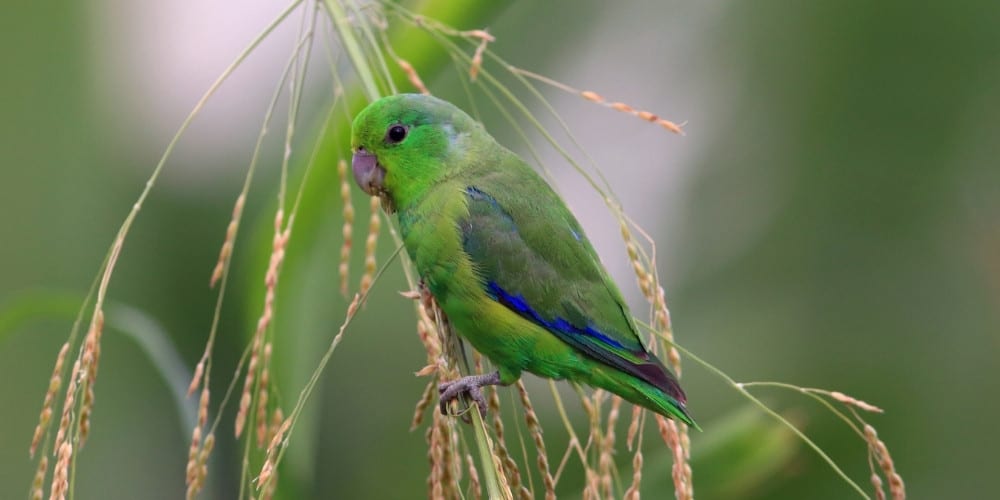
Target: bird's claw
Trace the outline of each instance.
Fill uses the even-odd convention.
[[[441,413],[445,415],[449,415],[448,406],[451,401],[459,399],[464,393],[478,406],[482,416],[486,415],[488,406],[481,387],[488,385],[495,385],[500,382],[499,373],[495,372],[491,374],[467,376],[453,381],[443,382],[438,386]],[[468,415],[463,415],[463,419],[469,422]]]
[[[457,381],[443,383],[439,386],[440,398],[440,410],[442,414],[447,415],[449,414],[448,406],[451,401],[459,399],[464,394],[468,394],[469,398],[477,404],[482,415],[486,415],[487,406],[485,398],[480,387],[476,386],[467,386],[461,383],[464,378]],[[470,422],[470,418],[467,412],[463,411],[461,415],[466,422]]]

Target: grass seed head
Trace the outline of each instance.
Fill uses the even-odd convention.
[[[214,288],[217,283],[221,278],[230,259],[242,212],[245,202],[245,194],[240,194],[234,205],[231,219],[227,227],[226,235],[210,279],[210,287]]]
[[[369,230],[366,239],[365,249],[364,272],[360,282],[360,293],[364,294],[368,291],[372,284],[376,270],[376,255],[377,243],[381,225],[381,219],[379,211],[380,202],[378,197],[372,197],[370,203],[370,211]]]
[[[353,228],[355,213],[352,201],[351,194],[350,180],[347,171],[347,161],[341,158],[338,162],[337,167],[340,189],[340,194],[343,204],[342,213],[343,221],[342,232],[343,242],[340,253],[340,261],[338,267],[338,273],[340,281],[340,291],[346,298],[348,294],[349,278],[349,263],[353,240]]]
[[[73,446],[67,441],[61,444],[58,449],[57,461],[54,470],[50,493],[50,500],[64,500],[69,487],[69,468],[73,452]]]
[[[54,453],[59,453],[65,440],[71,424],[72,415],[72,411],[75,404],[75,397],[78,379],[77,374],[80,370],[80,359],[76,359],[71,370],[63,403],[62,413],[59,427],[56,434],[55,445],[53,449]]]
[[[838,391],[831,391],[829,394],[832,398],[849,406],[855,407],[865,411],[876,413],[883,413],[884,411],[880,408],[858,399],[852,397]]]
[[[868,443],[870,450],[874,453],[883,474],[886,478],[889,484],[889,490],[893,500],[904,500],[906,496],[905,485],[901,477],[895,469],[894,462],[884,442],[879,438],[875,429],[867,423],[863,425],[865,438]]]
[[[201,359],[195,368],[194,374],[188,388],[187,395],[189,398],[194,393],[201,384],[201,380],[203,376],[205,367],[205,360]]]
[[[266,441],[267,435],[267,410],[270,376],[270,372],[269,368],[271,363],[272,350],[272,346],[271,342],[267,342],[264,346],[263,366],[261,372],[260,383],[258,389],[256,421],[256,430],[257,444],[258,448],[263,447]]]
[[[29,495],[32,500],[41,500],[44,495],[44,483],[48,467],[48,456],[43,456],[40,460],[33,479],[31,490]]]
[[[673,455],[672,476],[675,489],[675,497],[679,500],[687,500],[693,497],[693,488],[691,484],[690,468],[685,457],[685,453],[680,440],[676,422],[658,414],[657,413],[656,418],[661,437],[671,450]]]
[[[626,492],[624,496],[626,500],[639,500],[640,496],[640,488],[642,476],[643,461],[644,461],[640,447],[637,446],[632,462],[633,468],[632,482]]]
[[[56,361],[43,402],[42,410],[41,410],[38,423],[34,431],[29,451],[30,456],[33,457],[42,438],[45,434],[50,424],[53,413],[53,406],[56,395],[61,387],[62,379],[62,372],[69,346],[68,341],[62,346],[58,355]]]
[[[875,494],[876,500],[885,500],[885,494],[883,486],[883,482],[880,476],[877,473],[873,472],[870,476],[870,480],[872,484]]]
[[[202,431],[201,427],[195,427],[192,433],[191,444],[190,442],[188,460],[186,466],[186,485],[189,487],[195,483],[197,476],[197,460],[201,444]]]
[[[522,380],[518,380],[516,384],[522,405],[525,412],[524,418],[528,429],[536,448],[537,456],[537,464],[542,477],[545,490],[545,496],[546,500],[553,500],[556,498],[555,491],[555,482],[549,466],[545,444],[542,435],[542,428]]]
[[[430,92],[423,82],[416,70],[409,62],[404,59],[397,57],[395,60],[407,77],[408,81],[421,93],[425,95],[430,95]]]

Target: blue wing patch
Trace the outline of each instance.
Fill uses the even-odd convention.
[[[491,297],[510,309],[515,311],[530,320],[549,329],[572,335],[583,335],[595,338],[610,346],[618,348],[624,348],[621,344],[590,326],[581,328],[570,323],[566,320],[558,317],[551,321],[544,318],[528,304],[521,295],[513,295],[507,292],[494,282],[491,281],[486,285]]]

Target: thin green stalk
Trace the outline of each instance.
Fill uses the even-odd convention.
[[[359,23],[361,31],[364,35],[373,54],[385,78],[385,82],[391,94],[396,94],[397,90],[390,71],[381,50],[372,30],[370,23],[363,21]],[[363,19],[363,15],[356,1],[351,0],[350,3],[350,9],[358,20]]]
[[[549,384],[558,412],[570,438],[570,447],[575,448],[582,463],[586,464],[586,452],[583,448],[565,409],[562,399],[559,395],[555,381],[549,379]]]
[[[473,405],[472,410],[473,425],[477,443],[483,443],[487,446],[477,446],[483,471],[488,494],[490,499],[505,498],[513,498],[508,490],[504,490],[502,495],[498,478],[495,469],[489,465],[495,465],[489,444],[490,440],[486,433],[485,426],[482,416],[477,406]]]
[[[838,409],[828,400],[818,394],[826,392],[821,390],[808,388],[799,387],[792,384],[777,382],[759,381],[757,382],[748,382],[739,384],[743,387],[751,387],[755,386],[762,387],[774,387],[786,389],[801,393],[814,399],[824,406],[847,424],[860,438],[864,440],[865,436],[863,432],[850,417]]]
[[[829,466],[863,498],[870,500],[869,495],[838,466],[836,462],[813,441],[794,425],[778,413],[766,405],[725,373],[711,364],[705,361],[680,345],[673,343],[672,345],[679,350],[686,356],[690,358],[722,379],[763,411],[778,421],[794,433],[820,456]]]
[[[375,79],[358,42],[354,35],[352,27],[340,3],[335,0],[323,0],[331,16],[342,44],[354,66],[366,95],[371,102],[380,97],[380,93],[376,84]]]

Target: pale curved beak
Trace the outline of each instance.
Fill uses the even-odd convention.
[[[352,168],[355,179],[360,188],[371,196],[376,196],[383,192],[383,182],[385,174],[385,170],[378,164],[377,157],[373,154],[368,152],[361,147],[353,154],[352,163]]]

